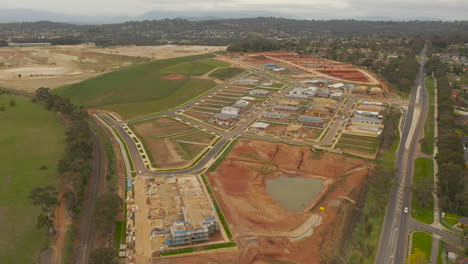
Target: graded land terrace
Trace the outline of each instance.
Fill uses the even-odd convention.
[[[143,143],[152,164],[154,168],[173,168],[179,166],[187,166],[189,162],[195,158],[209,146],[215,138],[215,135],[201,130],[192,126],[171,118],[164,117],[137,123],[129,125]]]
[[[47,245],[47,235],[45,230],[36,228],[36,218],[40,211],[39,207],[32,205],[28,198],[30,192],[33,188],[54,185],[57,180],[56,164],[63,154],[65,145],[65,132],[58,117],[52,112],[48,111],[38,104],[32,103],[28,99],[16,96],[0,95],[0,105],[4,106],[6,110],[0,112],[0,175],[1,186],[0,199],[0,258],[2,263],[35,263],[39,256],[40,251]],[[9,103],[12,99],[17,103],[13,108]]]

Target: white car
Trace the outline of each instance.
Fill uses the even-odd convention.
[[[404,212],[406,214],[409,212],[408,207],[404,207],[403,213]]]
[[[142,171],[140,169],[138,172],[138,175],[141,175],[142,173]]]

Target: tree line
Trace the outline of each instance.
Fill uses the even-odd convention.
[[[468,207],[467,203],[468,197],[468,193],[466,189],[467,182],[464,176],[465,164],[462,142],[462,137],[456,133],[456,129],[461,126],[455,121],[454,103],[451,97],[452,87],[447,75],[449,68],[436,57],[429,60],[425,67],[427,75],[434,75],[437,84],[438,134],[437,142],[438,152],[436,156],[436,160],[438,165],[438,194],[441,207],[450,212],[466,215],[468,215]]]
[[[82,109],[75,106],[68,100],[52,93],[49,88],[39,88],[35,93],[33,101],[42,104],[48,110],[57,112],[63,117],[66,128],[66,142],[65,153],[58,163],[58,172],[60,176],[61,186],[65,200],[67,203],[68,210],[76,214],[80,211],[80,207],[84,198],[85,188],[91,170],[90,161],[92,157],[93,149],[93,143],[91,139],[91,135],[87,120],[88,116],[87,112]],[[48,186],[44,188],[36,188],[31,191],[30,198],[34,204],[39,205],[43,208],[43,212],[38,219],[38,226],[46,226],[51,227],[53,216],[52,211],[58,204],[57,191],[55,187]]]
[[[257,18],[227,19],[192,21],[181,19],[171,19],[132,21],[117,24],[97,25],[77,25],[42,21],[38,22],[8,23],[0,24],[0,39],[6,40],[10,38],[16,42],[22,42],[36,40],[42,42],[50,42],[61,37],[60,42],[94,42],[99,45],[126,45],[130,44],[143,45],[181,44],[216,45],[227,45],[237,42],[254,40],[260,38],[274,40],[306,40],[348,37],[379,36],[388,36],[399,37],[413,35],[419,35],[425,37],[436,34],[455,33],[465,34],[468,22],[464,21],[445,22],[439,21],[382,21],[378,22],[351,20],[301,20],[267,17],[259,17]]]

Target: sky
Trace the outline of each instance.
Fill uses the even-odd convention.
[[[0,8],[23,8],[77,15],[116,15],[135,16],[151,11],[253,11],[269,11],[278,14],[285,14],[299,18],[310,19],[344,18],[367,17],[382,17],[400,19],[427,18],[445,20],[468,20],[468,0],[40,0],[0,0]]]

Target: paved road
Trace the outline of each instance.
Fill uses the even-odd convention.
[[[410,215],[403,213],[403,208],[406,207],[410,208],[411,200],[411,192],[410,187],[412,183],[412,177],[415,153],[418,147],[418,143],[423,131],[423,127],[425,116],[427,112],[427,92],[424,86],[424,79],[423,62],[421,65],[420,70],[413,89],[411,95],[410,103],[405,116],[399,148],[397,152],[396,165],[397,170],[395,183],[392,189],[391,198],[388,205],[375,262],[379,264],[386,263],[405,263],[406,250],[407,246],[407,238]],[[424,58],[425,52],[424,48],[421,58]]]

